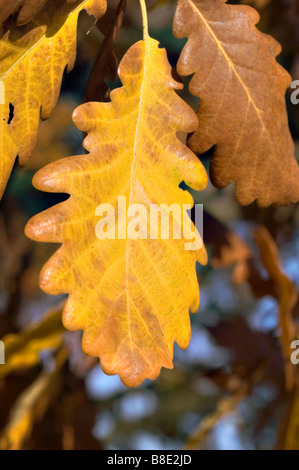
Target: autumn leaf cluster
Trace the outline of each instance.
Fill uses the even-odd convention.
[[[189,93],[201,100],[196,112],[175,92],[183,87],[180,78],[173,73],[165,51],[149,34],[145,1],[140,2],[143,21],[143,39],[131,45],[118,66],[112,43],[121,27],[127,4],[121,0],[116,9],[107,8],[106,0],[62,0],[46,1],[22,0],[13,2],[1,2],[0,79],[4,85],[5,101],[0,105],[1,173],[0,190],[3,194],[16,158],[22,167],[27,164],[36,144],[40,117],[43,121],[50,116],[58,100],[64,69],[71,70],[76,59],[76,33],[79,12],[86,10],[105,37],[89,80],[83,104],[73,112],[73,122],[84,134],[85,154],[56,160],[38,171],[33,180],[34,186],[42,191],[70,194],[69,199],[33,217],[26,226],[26,235],[36,241],[60,243],[60,247],[43,268],[40,279],[41,288],[48,294],[69,294],[63,313],[63,325],[70,330],[83,330],[82,349],[89,355],[100,358],[102,369],[109,374],[118,374],[126,385],[137,386],[147,378],[156,379],[162,367],[173,368],[173,344],[187,348],[191,333],[189,311],[196,313],[199,307],[199,291],[195,263],[207,264],[207,253],[203,244],[197,251],[184,250],[184,240],[98,240],[95,235],[96,207],[101,203],[109,203],[116,207],[118,196],[125,196],[130,204],[143,204],[147,207],[153,204],[193,204],[191,193],[180,186],[182,182],[195,191],[204,190],[208,182],[206,171],[200,160],[202,154],[211,151],[210,180],[219,189],[234,183],[237,201],[244,206],[256,201],[262,207],[293,204],[299,200],[299,170],[294,154],[294,146],[289,129],[284,95],[292,79],[275,59],[282,49],[276,41],[257,29],[259,14],[249,6],[228,4],[223,0],[179,0],[173,20],[173,33],[176,38],[187,38],[176,67],[179,76],[190,76]],[[115,79],[117,73],[122,85],[110,92],[107,82]],[[286,282],[281,275],[273,274],[274,281],[280,286]],[[282,341],[292,335],[285,326]],[[281,308],[288,309],[282,297]],[[33,362],[36,354],[32,350],[30,357]]]

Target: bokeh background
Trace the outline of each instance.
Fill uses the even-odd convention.
[[[0,368],[0,448],[51,449],[228,449],[299,449],[299,366],[292,366],[289,358],[291,341],[299,335],[298,325],[299,307],[297,292],[299,288],[299,207],[259,209],[255,204],[243,208],[236,202],[233,186],[219,191],[210,184],[205,191],[193,194],[195,201],[204,205],[204,239],[210,254],[208,267],[197,267],[201,293],[200,311],[192,317],[192,340],[186,352],[175,347],[175,370],[164,370],[155,382],[147,381],[136,389],[127,389],[117,376],[106,376],[96,361],[83,355],[80,346],[81,333],[63,333],[60,323],[61,304],[65,297],[50,297],[39,290],[38,279],[41,267],[57,247],[30,241],[24,236],[24,226],[31,216],[63,200],[67,196],[42,193],[34,189],[31,182],[34,174],[41,167],[60,158],[82,153],[82,135],[72,123],[71,113],[82,102],[90,74],[104,37],[85,12],[80,15],[78,34],[78,55],[74,70],[64,76],[60,100],[51,118],[40,126],[38,142],[30,163],[24,170],[16,165],[0,207],[0,338],[4,338],[7,345],[7,365]],[[255,6],[261,14],[259,29],[274,36],[282,45],[283,51],[278,60],[291,72],[293,80],[299,80],[299,2],[295,0],[252,0],[245,3]],[[169,60],[174,68],[184,41],[173,38],[171,25],[176,1],[152,0],[148,2],[150,33],[167,49]],[[115,40],[115,51],[119,60],[133,43],[142,38],[141,19],[137,0],[129,0],[122,27]],[[287,98],[290,126],[299,159],[299,106],[292,105],[289,91]],[[198,103],[187,91],[188,79],[184,79],[185,88],[182,95],[195,110]],[[200,156],[208,171],[211,153]],[[111,89],[121,84],[117,81],[109,84]],[[116,7],[118,2],[110,0],[109,7]]]

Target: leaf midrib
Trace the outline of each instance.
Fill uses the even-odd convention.
[[[146,78],[147,57],[148,49],[148,36],[146,36],[144,41],[143,41],[145,45],[144,52],[143,77],[138,108],[138,114],[137,118],[135,136],[133,148],[133,157],[131,170],[130,181],[130,186],[129,207],[132,201],[133,185],[133,180],[136,158],[136,154],[138,143],[140,124],[141,117],[143,105],[143,97]],[[127,303],[128,321],[128,325],[129,329],[128,334],[130,342],[130,346],[132,357],[132,364],[133,362],[133,347],[131,331],[130,324],[130,304],[129,285],[128,281],[129,273],[130,244],[130,243],[127,235],[126,242],[126,295]]]
[[[209,23],[199,9],[193,2],[192,0],[187,0],[189,3],[192,9],[199,17],[204,24],[218,48],[224,57],[228,64],[228,65],[240,83],[246,94],[250,103],[251,103],[259,119],[264,130],[266,131],[265,125],[264,125],[260,110],[256,105],[245,83],[240,75],[237,71],[233,62],[230,58],[222,44],[213,30]]]

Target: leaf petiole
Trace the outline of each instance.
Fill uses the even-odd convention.
[[[143,40],[146,40],[148,36],[148,25],[147,10],[145,0],[139,0],[140,5],[142,14],[143,30]]]

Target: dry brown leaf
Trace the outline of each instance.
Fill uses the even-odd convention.
[[[216,145],[210,168],[212,182],[221,189],[235,181],[237,200],[245,206],[257,199],[259,206],[267,206],[271,204],[284,205],[297,202],[299,198],[299,168],[294,156],[294,147],[288,126],[288,121],[285,103],[285,93],[291,82],[290,76],[275,60],[281,49],[278,43],[272,38],[258,31],[255,25],[259,20],[259,14],[251,7],[240,5],[227,5],[225,0],[179,0],[173,27],[175,36],[180,38],[188,37],[188,41],[181,54],[177,68],[181,75],[194,75],[190,83],[190,90],[193,95],[200,97],[200,104],[197,112],[199,121],[198,129],[189,139],[190,148],[196,152],[202,153]]]

